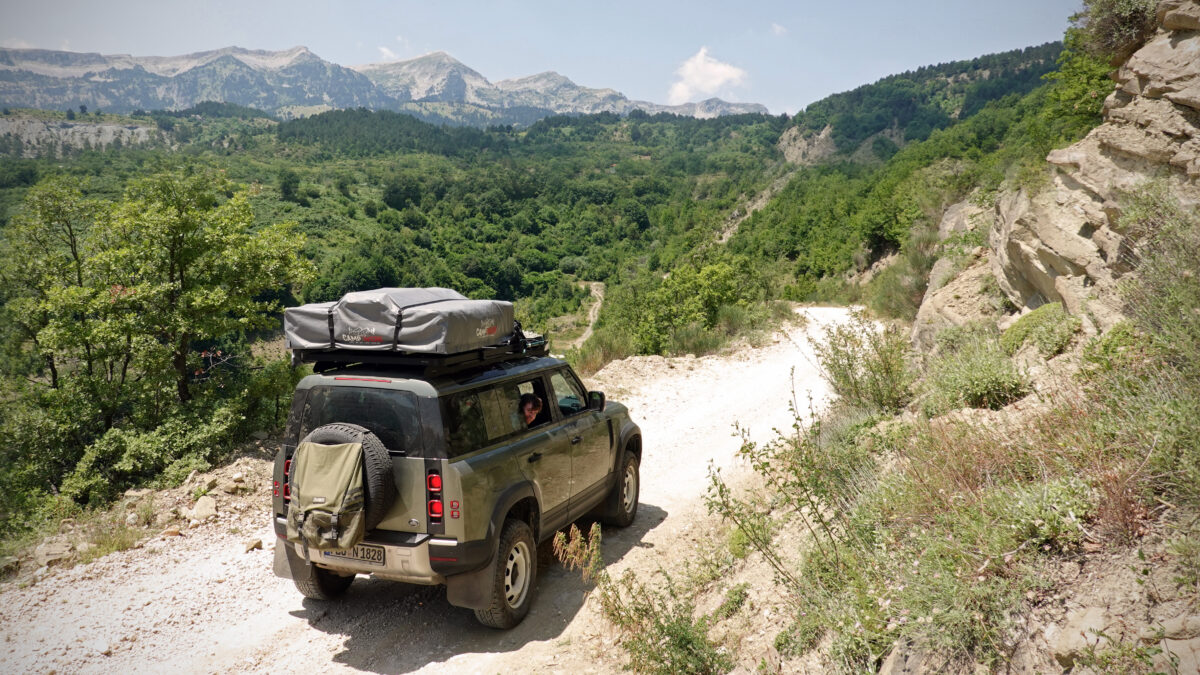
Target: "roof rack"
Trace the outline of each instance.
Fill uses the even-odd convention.
[[[292,364],[314,363],[314,373],[321,373],[355,364],[374,364],[415,369],[420,371],[424,376],[442,375],[527,357],[546,356],[549,352],[548,342],[544,336],[532,335],[514,339],[512,343],[493,346],[452,354],[434,354],[403,352],[351,350],[345,349],[292,349]]]

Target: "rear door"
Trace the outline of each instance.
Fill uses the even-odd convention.
[[[570,445],[554,425],[549,407],[544,407],[540,415],[528,425],[520,413],[520,398],[522,394],[532,394],[544,401],[546,388],[540,375],[519,381],[511,381],[462,392],[446,397],[443,402],[443,417],[445,422],[447,446],[451,457],[466,455],[487,448],[486,456],[494,454],[505,462],[514,463],[523,476],[533,484],[542,510],[545,523],[565,522],[570,494],[571,466]]]
[[[563,368],[550,373],[551,403],[562,420],[561,424],[572,456],[571,518],[576,518],[593,505],[598,497],[606,491],[606,482],[613,465],[609,429],[599,413],[587,408],[586,392],[570,370]]]
[[[505,411],[515,411],[517,424],[523,429],[523,434],[539,434],[544,441],[532,448],[515,454],[519,467],[541,492],[541,503],[544,527],[556,529],[567,521],[569,500],[571,492],[572,467],[571,446],[554,420],[543,376],[539,375],[517,383],[506,385],[504,393]],[[520,408],[520,399],[532,395],[542,403],[541,410],[531,423],[526,423]]]

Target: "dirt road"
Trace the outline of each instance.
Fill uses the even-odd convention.
[[[499,632],[477,625],[470,611],[447,605],[444,588],[417,587],[360,578],[341,601],[326,604],[303,599],[289,582],[270,574],[274,536],[269,522],[268,463],[264,456],[240,461],[238,469],[258,490],[243,500],[218,498],[219,517],[178,537],[156,537],[140,547],[66,570],[53,569],[30,586],[11,582],[0,589],[0,670],[7,672],[358,672],[618,672],[624,659],[576,573],[565,571],[543,550],[538,596],[529,617],[513,631]],[[801,328],[795,328],[761,349],[701,358],[638,357],[609,365],[589,383],[628,405],[644,432],[641,509],[632,528],[605,532],[603,555],[615,573],[631,568],[642,575],[677,566],[699,546],[720,544],[709,536],[717,526],[703,508],[709,465],[720,467],[727,477],[747,472],[734,457],[741,441],[732,434],[735,421],[762,441],[791,424],[788,405],[793,387],[821,401],[826,395]],[[810,329],[844,318],[845,309],[809,308]],[[263,549],[245,550],[258,539]]]
[[[594,300],[588,311],[587,322],[587,326],[584,332],[576,339],[566,345],[566,349],[579,348],[593,335],[594,328],[604,301],[605,289],[605,284],[602,282],[579,282],[588,287]]]

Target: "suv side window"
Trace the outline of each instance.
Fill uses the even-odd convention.
[[[516,387],[510,384],[490,388],[480,392],[479,396],[482,406],[489,440],[495,440],[511,434],[524,428],[519,414],[519,392]]]
[[[531,393],[545,401],[545,387],[540,377],[521,382],[509,382],[451,395],[442,399],[443,417],[449,457],[453,458],[479,449],[507,437],[544,423],[550,420],[549,408],[545,406],[534,422],[527,427],[521,414],[520,405],[520,395]]]
[[[551,384],[554,391],[554,396],[563,417],[569,417],[586,409],[586,396],[578,382],[564,371],[555,371],[551,376]]]
[[[486,445],[487,433],[483,410],[477,392],[471,391],[452,395],[443,399],[443,415],[448,455],[453,457],[471,452]]]

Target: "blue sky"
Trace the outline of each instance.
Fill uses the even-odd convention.
[[[585,86],[614,88],[632,98],[663,103],[719,96],[728,100],[764,103],[773,113],[793,112],[818,99],[907,69],[1059,40],[1080,0],[889,0],[730,2],[633,1],[573,2],[354,0],[107,0],[0,0],[0,45],[139,55],[172,55],[231,46],[276,50],[303,44],[323,58],[344,65],[410,58],[434,51],[447,52],[493,81],[554,70]]]

